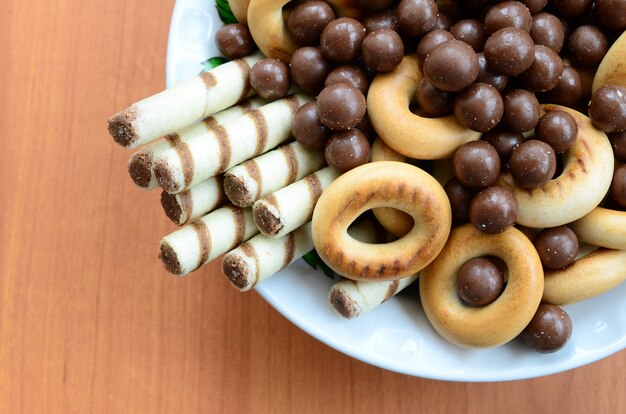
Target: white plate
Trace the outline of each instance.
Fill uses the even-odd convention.
[[[257,291],[284,316],[309,334],[337,350],[362,361],[390,370],[419,377],[459,381],[498,381],[531,378],[559,372],[593,362],[626,348],[626,283],[598,297],[565,308],[571,317],[574,325],[572,337],[568,344],[558,352],[546,355],[533,352],[515,343],[488,350],[466,350],[450,344],[437,335],[426,319],[417,298],[406,294],[396,297],[365,315],[349,322],[334,315],[326,299],[332,281],[300,260],[257,287]],[[167,60],[167,85],[171,86],[202,71],[202,61],[219,54],[211,39],[221,24],[216,13],[213,0],[178,0],[175,6],[170,31]]]

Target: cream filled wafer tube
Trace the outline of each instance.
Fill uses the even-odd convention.
[[[220,205],[225,199],[225,195],[223,189],[223,178],[221,174],[220,176],[212,177],[188,189],[177,194],[170,194],[163,191],[161,195],[161,204],[167,217],[171,219],[177,225],[184,225],[196,219],[205,215]]]
[[[247,241],[225,255],[222,264],[222,272],[239,291],[247,291],[281,270],[305,254],[313,248],[310,224],[306,224],[298,229],[280,238],[273,238],[260,234]]]
[[[263,234],[274,238],[281,237],[297,228],[303,224],[311,220],[316,203],[324,189],[340,175],[333,167],[327,167],[314,173],[255,202],[253,206],[253,214],[256,225]]]
[[[233,206],[227,206],[217,210],[166,236],[161,240],[159,256],[168,272],[178,275],[185,275],[197,269],[203,265],[242,243],[259,232],[253,221],[251,209],[243,209]]]
[[[157,138],[179,130],[195,122],[229,107],[243,100],[251,94],[252,90],[250,86],[249,75],[251,67],[264,57],[258,52],[247,57],[231,61],[215,68],[208,72],[204,72],[175,86],[137,102],[128,108],[112,116],[108,121],[108,129],[114,140],[119,144],[129,148],[134,148],[152,141]]]
[[[296,141],[289,144],[284,145],[232,168],[224,174],[224,188],[226,195],[233,204],[242,207],[252,206],[255,201],[284,187],[323,167],[325,163],[324,153],[320,150],[309,150]]]
[[[135,184],[141,188],[146,190],[150,190],[159,186],[154,173],[154,164],[163,152],[179,144],[204,133],[214,130],[219,131],[224,123],[237,118],[267,103],[267,101],[259,97],[254,97],[244,101],[240,104],[224,110],[210,117],[205,118],[201,121],[195,123],[176,132],[170,134],[146,145],[132,156],[128,164],[128,170],[131,177]]]
[[[251,158],[268,151],[288,139],[291,134],[291,123],[293,115],[299,107],[311,99],[308,95],[295,94],[263,106],[223,125],[219,132],[210,131],[166,150],[161,156],[155,167],[155,173],[160,186],[168,193],[177,193],[211,177],[221,173]]]
[[[416,274],[399,280],[379,281],[355,281],[347,279],[335,283],[331,288],[328,299],[334,311],[339,315],[347,319],[351,319],[368,312],[377,306],[383,303],[418,279],[418,274]]]

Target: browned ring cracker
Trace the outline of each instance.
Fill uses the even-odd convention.
[[[434,178],[417,167],[399,162],[386,161],[361,165],[345,173],[328,186],[319,199],[313,215],[312,230],[314,245],[322,259],[337,273],[354,280],[384,280],[399,279],[416,273],[432,261],[443,248],[451,227],[451,208],[444,190]],[[392,207],[409,213],[416,223],[408,234],[393,242],[384,244],[372,244],[360,242],[349,235],[347,230],[351,223],[365,211],[379,207]]]
[[[517,336],[528,324],[534,315],[541,301],[544,284],[543,271],[540,259],[531,241],[521,232],[515,228],[510,228],[501,234],[487,234],[477,230],[471,223],[453,229],[443,250],[433,262],[420,272],[420,297],[426,316],[438,333],[451,342],[461,346],[476,348],[494,347],[508,342]],[[475,307],[464,304],[458,295],[456,287],[456,277],[461,266],[469,260],[480,256],[496,256],[502,259],[508,267],[508,280],[504,291],[494,302],[485,306]]]
[[[251,0],[228,0],[229,5],[233,14],[239,23],[247,24],[247,13],[250,1]]]
[[[568,225],[576,234],[580,240],[590,244],[607,248],[626,250],[626,211],[613,210],[601,207],[597,207],[580,219]]]
[[[594,92],[604,86],[611,84],[626,86],[626,32],[624,32],[613,44],[603,59],[599,66],[593,79],[592,92]]]

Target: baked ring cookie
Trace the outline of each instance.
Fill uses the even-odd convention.
[[[500,234],[487,234],[477,230],[471,223],[453,229],[446,245],[438,257],[420,273],[420,298],[427,318],[440,335],[451,342],[464,347],[481,348],[499,346],[515,338],[528,324],[534,315],[541,301],[544,285],[544,275],[540,259],[531,241],[522,232],[512,227]],[[507,267],[508,279],[505,289],[495,301],[485,306],[475,307],[464,304],[458,295],[456,287],[456,277],[461,266],[469,260],[484,256],[496,256],[503,260]]]
[[[597,207],[580,219],[568,225],[576,234],[580,240],[590,244],[611,249],[617,249],[626,250],[626,211],[621,211],[609,209],[601,207]]]
[[[289,34],[284,20],[283,7],[292,0],[249,0],[247,15],[247,19],[248,27],[256,44],[266,57],[279,59],[285,63],[289,63],[291,56],[295,51],[297,46]],[[338,16],[347,17],[359,17],[361,13],[358,8],[357,0],[327,0]]]
[[[353,280],[388,280],[399,279],[416,273],[433,260],[444,246],[451,227],[451,208],[444,190],[434,178],[419,168],[402,162],[385,161],[365,164],[346,172],[332,183],[322,194],[315,208],[312,220],[312,232],[314,245],[320,256],[335,272]],[[354,220],[367,210],[379,207],[393,207],[411,215],[415,223],[410,232],[398,240],[385,244],[371,244],[360,242],[349,235],[347,229]]]
[[[501,174],[498,180],[498,184],[509,188],[514,194],[519,206],[517,223],[525,226],[537,228],[556,227],[577,220],[592,211],[602,200],[610,187],[613,175],[614,157],[607,135],[593,126],[589,118],[577,111],[563,106],[550,104],[541,106],[544,112],[565,111],[574,117],[578,126],[578,136],[571,148],[563,154],[563,171],[559,176],[551,180],[542,187],[530,190],[518,186],[508,172]]]
[[[626,281],[626,251],[600,248],[587,255],[578,259],[564,270],[546,271],[543,301],[556,305],[564,305],[574,303],[591,298],[607,291]]]
[[[367,100],[368,116],[377,133],[384,142],[395,151],[408,157],[421,160],[431,160],[451,157],[456,149],[462,144],[480,138],[481,133],[473,131],[460,125],[454,115],[437,118],[425,118],[411,112],[410,107],[418,85],[423,76],[421,68],[415,55],[411,54],[404,57],[401,63],[391,72],[377,75],[372,83],[368,92]]]
[[[238,21],[238,22],[243,24],[247,24],[247,13],[250,0],[228,0],[229,5],[233,14]]]
[[[602,60],[594,76],[592,88],[592,93],[604,86],[611,84],[623,86],[626,86],[626,66],[624,62],[626,59],[626,32],[624,32],[613,44]]]

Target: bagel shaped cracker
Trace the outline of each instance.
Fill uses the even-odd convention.
[[[613,44],[602,60],[593,79],[592,92],[594,92],[604,86],[611,84],[626,86],[626,32],[624,32]]]
[[[590,244],[606,248],[626,250],[626,211],[613,210],[601,207],[597,207],[588,214],[568,226],[576,233],[580,240]]]

